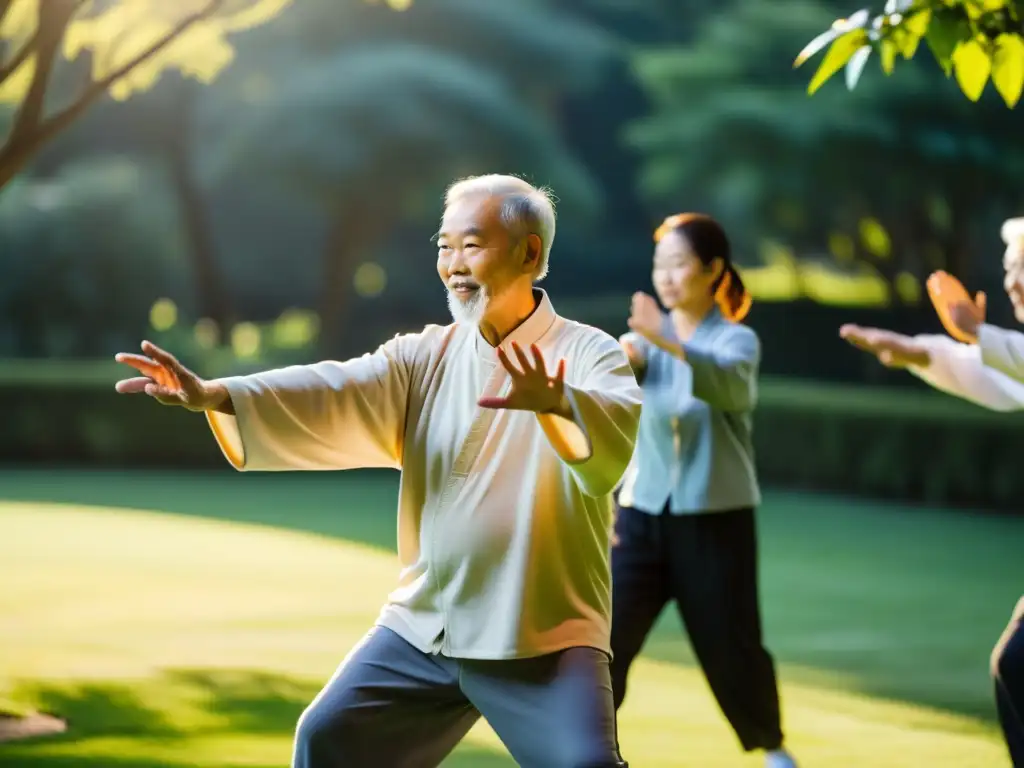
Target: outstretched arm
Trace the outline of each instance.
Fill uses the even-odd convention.
[[[840,331],[840,336],[855,346],[878,357],[883,364],[896,368],[905,368],[935,388],[992,410],[1009,411],[1024,408],[1024,386],[983,363],[980,349],[972,344],[959,343],[948,337],[937,335],[920,335],[912,337],[881,329],[846,325]]]
[[[418,336],[396,337],[371,354],[343,362],[330,361],[217,380],[229,394],[233,413],[207,411],[208,422],[226,458],[238,470],[327,470],[400,466],[411,359]]]
[[[1011,411],[1024,409],[1024,385],[994,367],[990,367],[984,359],[984,350],[978,346],[959,343],[948,337],[937,335],[920,335],[912,338],[927,353],[928,361],[922,365],[909,365],[908,370],[935,388],[992,410],[1001,411]]]

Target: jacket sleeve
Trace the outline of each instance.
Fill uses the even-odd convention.
[[[959,343],[948,337],[939,335],[920,335],[914,339],[924,345],[931,357],[928,366],[909,366],[909,371],[937,389],[994,411],[1012,411],[1024,408],[1024,385],[983,362],[983,352],[979,346]]]
[[[710,350],[689,348],[687,344],[681,344],[686,360],[692,371],[692,395],[721,411],[745,411],[753,409],[757,400],[757,381],[761,352],[760,342],[755,332],[746,326],[736,325],[730,327]]]
[[[626,355],[616,340],[604,334],[574,365],[586,373],[578,379],[583,382],[578,386],[566,386],[566,395],[573,414],[573,421],[557,417],[542,418],[541,423],[553,447],[572,472],[582,491],[591,496],[600,496],[611,493],[622,477],[632,458],[639,426],[641,393]]]
[[[370,354],[342,362],[329,361],[303,366],[293,366],[251,375],[221,379],[231,397],[235,415],[206,414],[215,437],[226,458],[236,469],[273,471],[290,470],[331,470],[370,467],[400,468],[412,361],[418,335],[396,337]]]

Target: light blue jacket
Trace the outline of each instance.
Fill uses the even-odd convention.
[[[704,319],[688,342],[682,343],[687,361],[683,361],[639,338],[633,339],[646,358],[646,369],[640,374],[644,400],[634,458],[620,488],[619,503],[652,514],[660,514],[668,503],[672,513],[681,514],[722,511],[759,505],[761,497],[756,474],[752,437],[753,413],[757,398],[757,380],[761,351],[758,335],[748,326],[727,321],[716,307]],[[667,315],[663,324],[663,336],[680,342]]]

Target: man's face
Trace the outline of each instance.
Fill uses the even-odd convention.
[[[1003,262],[1005,274],[1004,281],[1004,287],[1013,306],[1015,317],[1019,322],[1024,322],[1024,238],[1013,240],[1008,244],[1005,252]]]
[[[448,292],[448,304],[453,317],[458,322],[479,324],[510,285],[524,275],[521,243],[515,243],[499,218],[500,204],[496,198],[480,195],[457,199],[445,210],[438,239],[438,273]]]

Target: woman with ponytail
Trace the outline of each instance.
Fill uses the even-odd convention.
[[[715,220],[702,214],[682,214],[668,218],[655,234],[653,285],[666,315],[653,297],[639,292],[633,298],[629,332],[621,340],[643,389],[643,409],[633,462],[619,491],[613,552],[612,685],[617,708],[624,699],[629,668],[666,603],[673,600],[685,626],[696,657],[721,708],[745,750],[764,750],[769,768],[794,768],[794,761],[784,748],[774,662],[763,644],[759,600],[755,507],[761,502],[752,446],[752,418],[757,396],[760,343],[755,331],[742,323],[752,301],[732,260],[727,235]]]

